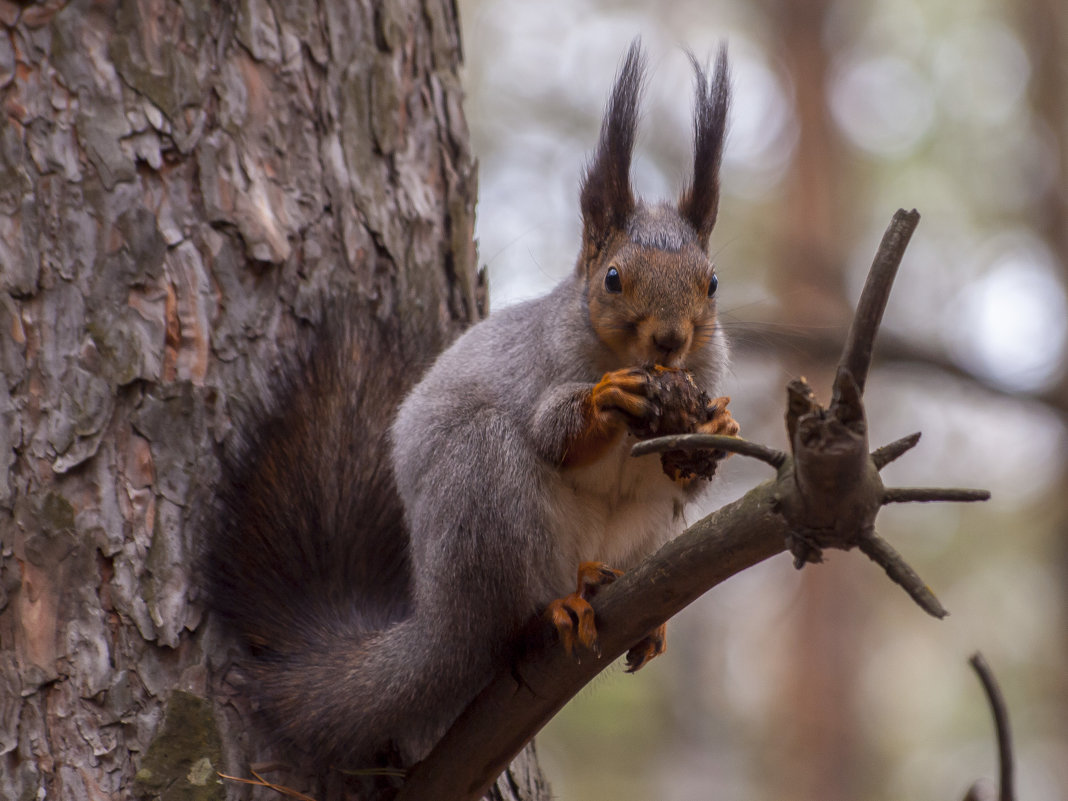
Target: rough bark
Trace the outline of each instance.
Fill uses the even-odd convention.
[[[312,317],[326,295],[346,294],[356,313],[427,315],[452,332],[482,314],[482,288],[476,273],[472,230],[475,182],[457,72],[461,56],[455,6],[450,0],[304,0],[47,2],[29,7],[0,0],[0,94],[0,366],[0,798],[223,797],[216,770],[242,773],[266,753],[243,703],[225,681],[229,648],[197,605],[195,566],[197,501],[210,487],[232,414],[257,387],[252,377],[286,348],[301,319]],[[539,788],[536,764],[513,776],[511,787]],[[231,795],[274,793],[230,784]]]

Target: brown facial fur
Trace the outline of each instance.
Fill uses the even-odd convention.
[[[685,367],[690,353],[704,345],[716,327],[716,302],[706,294],[714,272],[712,264],[694,242],[688,242],[676,251],[647,247],[619,236],[604,249],[604,257],[591,259],[587,264],[588,303],[591,323],[598,336],[617,356],[621,367],[651,363],[672,367]],[[605,276],[612,267],[618,270],[623,292],[613,294],[605,287]]]

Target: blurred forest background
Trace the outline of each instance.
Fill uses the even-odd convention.
[[[946,621],[931,620],[860,554],[830,552],[828,563],[796,571],[783,555],[717,588],[670,624],[668,653],[633,678],[615,671],[577,699],[539,738],[543,757],[561,799],[869,800],[959,800],[975,778],[997,775],[991,713],[965,659],[982,649],[1003,685],[1013,717],[1020,799],[1058,801],[1068,798],[1068,510],[1066,329],[1068,325],[1068,5],[1061,0],[701,0],[654,3],[560,0],[460,0],[466,62],[467,114],[480,167],[478,235],[494,308],[543,292],[572,267],[579,239],[577,186],[620,57],[635,34],[643,36],[652,69],[634,173],[638,192],[648,197],[675,197],[689,169],[692,74],[684,49],[709,58],[721,40],[729,41],[735,92],[719,223],[713,237],[722,321],[734,339],[735,363],[725,390],[747,437],[783,448],[784,383],[804,373],[826,398],[831,368],[876,244],[897,207],[917,208],[923,215],[891,297],[867,392],[873,446],[922,429],[921,445],[887,471],[895,484],[987,487],[995,498],[981,505],[915,505],[884,510],[879,530],[904,553],[952,612]],[[735,457],[719,480],[717,506],[768,476],[765,467]]]

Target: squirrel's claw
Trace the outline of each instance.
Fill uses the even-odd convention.
[[[626,655],[627,673],[633,673],[639,670],[652,659],[666,652],[666,624],[661,624],[642,640],[630,649]]]
[[[589,561],[580,563],[578,570],[577,591],[553,601],[547,606],[544,614],[556,629],[561,642],[569,655],[574,655],[576,643],[600,657],[594,613],[589,601],[600,587],[610,583],[623,573],[600,562]]]

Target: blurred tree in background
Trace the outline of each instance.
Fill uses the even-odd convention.
[[[675,196],[689,161],[692,78],[685,48],[705,59],[726,38],[733,61],[735,96],[719,224],[712,243],[721,282],[721,318],[735,342],[735,367],[726,387],[746,437],[782,447],[783,383],[801,372],[826,393],[837,348],[878,238],[896,207],[916,207],[924,216],[895,286],[868,387],[875,445],[922,428],[921,446],[887,471],[898,484],[946,483],[990,487],[995,499],[985,505],[896,508],[884,511],[880,529],[913,561],[953,614],[944,622],[926,618],[861,555],[833,553],[826,564],[795,572],[785,555],[727,583],[675,620],[668,654],[634,678],[612,677],[578,699],[542,736],[542,752],[562,798],[671,799],[958,799],[975,777],[996,775],[992,724],[978,684],[965,665],[968,653],[983,649],[1006,690],[1016,733],[1020,798],[1049,801],[1068,798],[1068,472],[1066,462],[1068,300],[1068,9],[1062,1],[781,0],[650,3],[559,0],[460,0],[466,55],[467,112],[480,169],[479,238],[494,308],[542,292],[572,268],[579,240],[577,186],[620,55],[634,35],[641,34],[654,63],[634,178],[643,194]],[[720,481],[716,505],[739,495],[765,473],[736,458]]]

